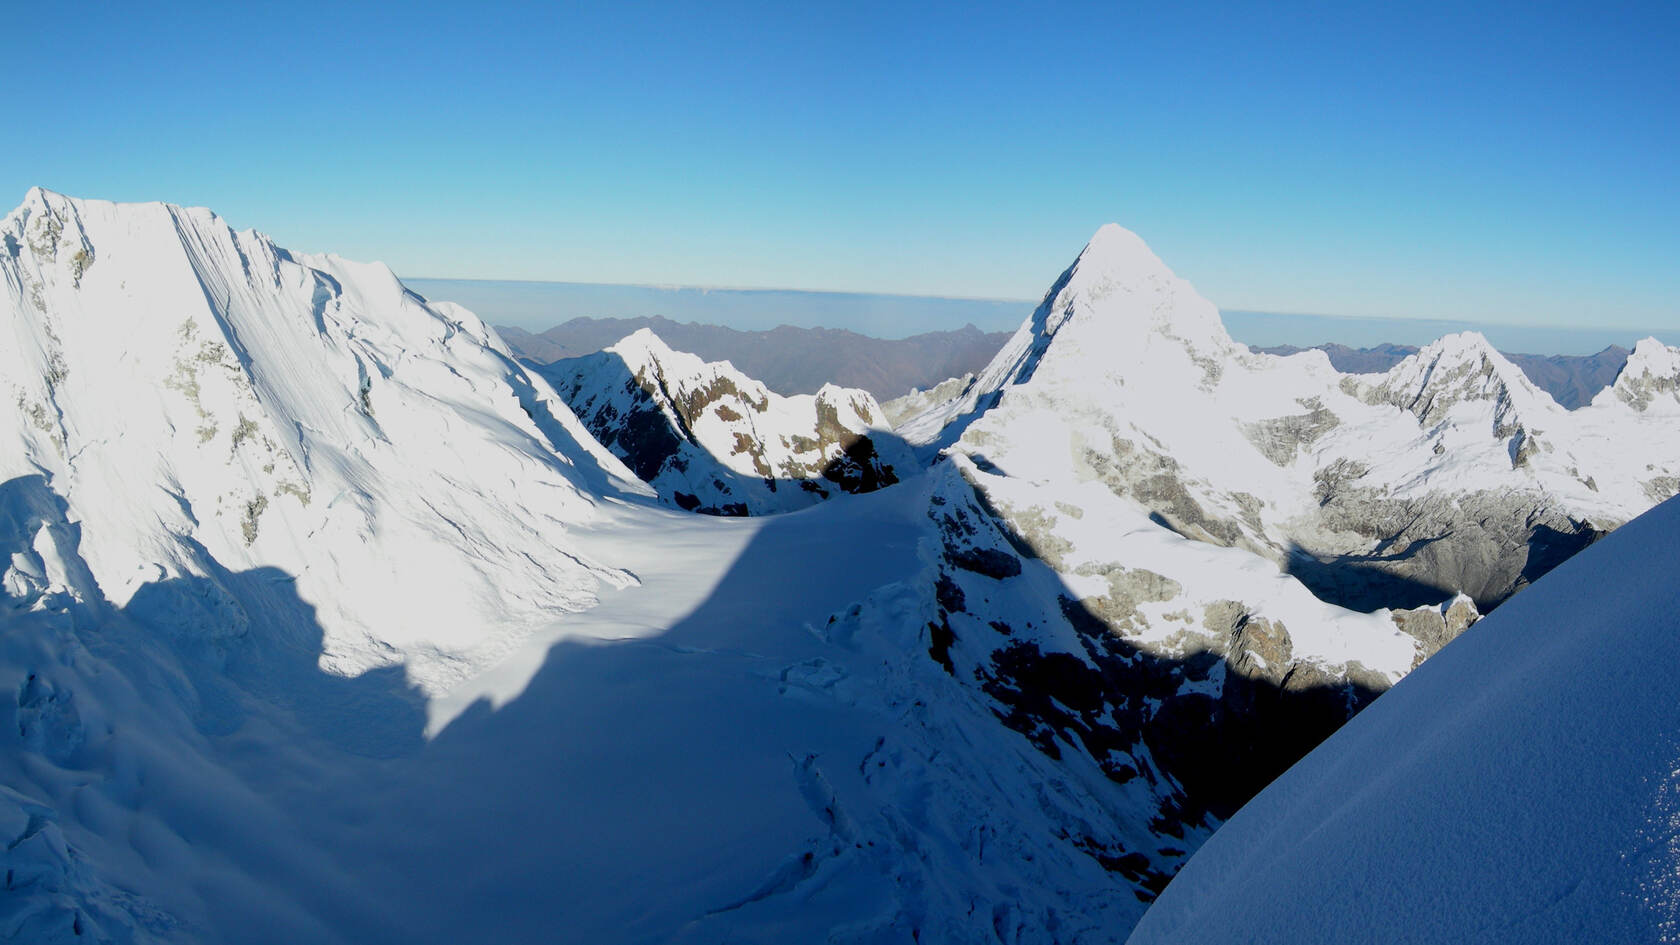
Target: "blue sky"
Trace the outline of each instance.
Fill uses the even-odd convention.
[[[791,288],[1035,299],[1103,221],[1136,229],[1166,261],[1223,308],[1566,325],[1677,326],[1680,307],[1680,3],[1656,4],[1053,4],[934,6],[851,4],[419,4],[389,7],[181,5],[149,12],[105,8],[68,15],[42,3],[8,9],[8,145],[0,151],[0,200],[17,201],[33,183],[80,196],[207,205],[296,249],[384,260],[405,276]]]

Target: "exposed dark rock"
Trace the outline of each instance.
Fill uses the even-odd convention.
[[[997,579],[1012,577],[1021,573],[1022,568],[1020,559],[1009,553],[998,549],[988,548],[947,548],[946,556],[956,567]]]

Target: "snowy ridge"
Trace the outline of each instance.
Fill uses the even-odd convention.
[[[597,354],[555,362],[542,369],[593,434],[669,501],[681,508],[713,514],[742,515],[794,510],[838,494],[864,492],[894,483],[917,470],[915,459],[894,434],[879,404],[867,391],[825,385],[814,395],[780,396],[725,362],[706,362],[693,355],[672,350],[649,329],[642,328]]]
[[[632,579],[567,538],[570,527],[600,518],[602,497],[643,491],[618,461],[594,442],[546,383],[511,361],[487,327],[464,309],[429,306],[380,265],[291,255],[255,232],[236,232],[207,210],[81,201],[35,189],[0,225],[8,343],[0,348],[0,371],[15,409],[0,412],[0,480],[42,473],[86,527],[81,550],[104,593],[120,607],[145,585],[270,566],[295,577],[326,629],[324,663],[350,673],[405,659],[425,685],[438,688],[495,659],[530,629],[593,603],[601,586],[621,586]],[[185,635],[236,632],[243,622],[209,615],[243,609],[235,595],[212,578],[210,599],[174,600],[160,616]]]
[[[1405,359],[1383,376],[1369,396],[1392,403],[1414,414],[1423,426],[1432,428],[1445,421],[1459,404],[1491,403],[1495,437],[1519,425],[1525,416],[1542,422],[1561,413],[1561,408],[1490,344],[1479,332],[1466,332],[1443,337]]]

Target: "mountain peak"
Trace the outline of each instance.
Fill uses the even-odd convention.
[[[1418,356],[1432,360],[1442,358],[1454,360],[1467,360],[1490,355],[1499,355],[1498,351],[1482,333],[1477,331],[1463,331],[1442,336],[1419,350]]]
[[[1479,332],[1468,331],[1443,336],[1395,365],[1372,392],[1373,400],[1391,403],[1416,414],[1427,427],[1445,421],[1457,405],[1478,402],[1490,405],[1496,438],[1505,439],[1515,427],[1518,416],[1533,416],[1560,410],[1551,396],[1537,387]]]
[[[1669,347],[1652,336],[1638,341],[1613,384],[1595,398],[1594,403],[1619,401],[1637,411],[1644,412],[1655,404],[1661,403],[1672,408],[1680,399],[1680,348]]]
[[[1152,269],[1165,269],[1164,264],[1138,234],[1112,221],[1103,225],[1095,232],[1080,255],[1080,261],[1096,260],[1106,265],[1123,264],[1134,266],[1146,266]]]
[[[1042,334],[1054,335],[1068,322],[1086,323],[1106,340],[1134,346],[1154,334],[1225,349],[1231,344],[1215,308],[1169,268],[1137,234],[1113,223],[1100,227],[1072,265],[1052,288],[1033,320],[1042,324]]]
[[[1137,234],[1112,222],[1101,227],[1046,293],[1042,301],[988,365],[960,395],[909,420],[901,431],[909,441],[926,446],[953,439],[1008,388],[1030,383],[1074,387],[1089,399],[1093,384],[1130,385],[1138,389],[1177,390],[1187,383],[1209,390],[1219,382],[1223,364],[1241,353],[1226,331],[1217,308],[1166,266]]]

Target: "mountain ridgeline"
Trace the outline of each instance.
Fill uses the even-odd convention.
[[[582,941],[1117,942],[1226,820],[1253,836],[1241,808],[1355,715],[1421,665],[1441,705],[1468,703],[1505,657],[1551,652],[1526,602],[1576,574],[1573,600],[1596,593],[1564,562],[1680,489],[1680,350],[1641,340],[1605,387],[1571,411],[1477,334],[1450,335],[1376,370],[1341,373],[1324,350],[1268,355],[1232,341],[1216,309],[1124,228],[1102,227],[1001,348],[885,405],[863,384],[784,394],[732,362],[693,355],[645,326],[537,368],[467,310],[411,292],[384,267],[292,253],[205,210],[85,201],[37,190],[0,222],[0,383],[0,680],[9,724],[0,727],[0,928],[35,942],[439,942],[566,937]],[[1218,869],[1201,871],[1154,928],[1166,930],[1222,889]],[[1491,651],[1478,635],[1487,621],[1528,635]],[[1296,822],[1312,826],[1323,803],[1303,794]],[[1430,676],[1440,650],[1475,654]],[[1437,716],[1422,714],[1406,734],[1426,739]]]
[[[538,334],[509,325],[495,328],[514,355],[539,365],[593,354],[644,327],[674,348],[713,361],[727,361],[774,392],[785,396],[813,392],[830,383],[867,390],[882,403],[981,370],[1010,336],[1008,332],[982,332],[971,325],[954,331],[931,332],[900,339],[878,339],[843,330],[782,327],[766,331],[743,331],[720,326],[678,322],[658,317],[620,318],[578,317]],[[1614,344],[1592,355],[1542,355],[1501,352],[1536,385],[1569,410],[1584,406],[1614,380],[1630,351]],[[1328,343],[1319,345],[1339,372],[1355,374],[1382,373],[1420,349],[1412,345],[1382,344],[1364,348]],[[1250,346],[1258,352],[1287,356],[1310,349],[1292,345]]]
[[[1613,382],[1627,361],[1630,350],[1612,344],[1592,355],[1546,355],[1501,353],[1525,374],[1532,383],[1549,394],[1562,406],[1571,410],[1588,405],[1598,393]],[[1314,347],[1325,352],[1339,371],[1356,374],[1385,372],[1419,350],[1416,346],[1384,344],[1366,348],[1354,348],[1337,344],[1322,344]],[[1287,355],[1310,349],[1288,345],[1254,348],[1263,353]]]
[[[878,339],[847,330],[785,326],[763,331],[743,331],[720,326],[678,322],[660,317],[616,318],[576,318],[537,334],[513,327],[496,328],[515,354],[539,364],[590,355],[644,328],[653,332],[667,345],[709,361],[725,361],[782,396],[813,394],[827,384],[863,389],[882,401],[982,368],[1008,336],[1007,332],[983,332],[971,324],[958,330],[923,333],[900,339]]]

